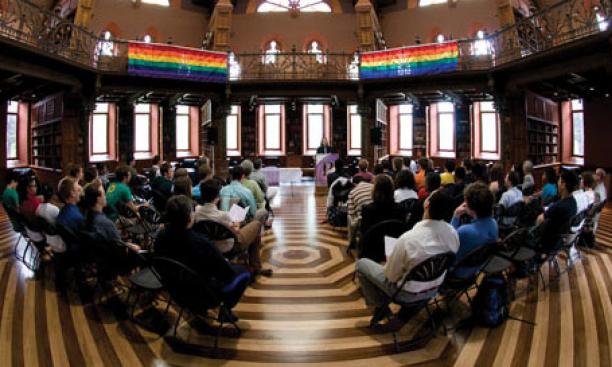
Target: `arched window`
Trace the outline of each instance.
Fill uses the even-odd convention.
[[[277,56],[280,52],[279,46],[277,42],[273,40],[268,43],[268,44],[265,50],[263,59],[263,63],[266,64],[272,64],[276,63],[277,57]]]
[[[321,0],[265,0],[257,7],[257,12],[263,13],[268,12],[287,12],[291,11],[306,12],[322,12],[331,13],[331,8],[329,4]]]
[[[230,80],[238,80],[240,77],[241,72],[241,68],[240,64],[236,61],[235,54],[231,51],[228,56],[229,74]]]
[[[447,2],[447,0],[419,0],[419,7],[424,7],[436,4],[442,4]]]
[[[157,5],[161,6],[168,7],[170,6],[170,0],[140,0],[145,4]]]
[[[96,48],[96,53],[100,56],[113,56],[115,47],[114,46],[114,42],[112,41],[113,37],[112,33],[109,31],[104,31],[101,36],[101,38],[98,42]]]
[[[437,35],[435,40],[439,43],[443,43],[445,40],[445,36],[441,33]]]
[[[600,9],[597,5],[594,9],[595,13],[596,22],[598,27],[601,32],[606,31],[608,27],[608,22],[606,19],[605,15]]]
[[[145,34],[143,38],[143,42],[148,43],[152,43],[154,41],[152,36],[148,34]]]
[[[326,62],[326,59],[320,47],[320,43],[316,41],[312,41],[309,45],[307,51],[309,54],[313,54],[315,57],[316,62],[322,64]]]
[[[472,55],[479,56],[489,55],[491,52],[491,46],[490,42],[487,38],[486,32],[483,30],[479,30],[476,35],[476,39],[472,45]]]

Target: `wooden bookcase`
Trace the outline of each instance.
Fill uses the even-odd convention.
[[[527,154],[529,158],[535,165],[555,163],[559,162],[559,147],[560,137],[558,104],[545,98],[536,95],[529,92],[526,97],[527,143],[528,147]]]
[[[41,167],[57,169],[61,169],[62,165],[62,130],[61,126],[63,115],[63,94],[57,94],[48,97],[38,102],[32,106],[32,116],[31,149],[32,164]]]

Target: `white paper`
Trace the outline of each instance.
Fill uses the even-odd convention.
[[[385,250],[385,254],[387,258],[391,255],[397,243],[398,239],[387,236],[384,237]]]
[[[229,211],[230,219],[231,217],[232,222],[236,223],[240,223],[244,221],[248,212],[250,207],[243,208],[236,204],[233,204]]]

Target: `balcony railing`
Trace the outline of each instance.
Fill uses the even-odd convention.
[[[493,34],[480,39],[458,41],[459,49],[458,71],[486,70],[590,36],[611,28],[612,0],[589,1],[579,0],[564,0]],[[0,0],[0,38],[9,39],[74,63],[99,71],[117,73],[127,73],[128,51],[128,40],[105,40],[88,31],[26,0]],[[230,81],[262,80],[359,80],[359,56],[345,53],[318,53],[318,55],[294,50],[272,54],[254,53],[230,54],[228,67]]]

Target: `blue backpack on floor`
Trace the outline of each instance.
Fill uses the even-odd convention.
[[[509,308],[509,296],[508,285],[504,277],[500,275],[487,275],[478,288],[477,294],[473,302],[473,316],[476,322],[481,325],[487,327],[494,328],[502,324],[508,318]]]

